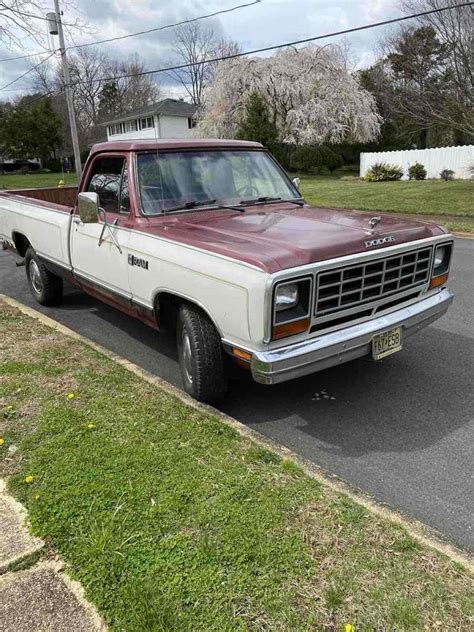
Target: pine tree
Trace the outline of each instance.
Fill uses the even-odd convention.
[[[271,120],[268,108],[262,96],[257,92],[252,92],[247,99],[244,108],[244,116],[237,134],[237,138],[259,142],[270,148],[276,144],[278,140],[278,131],[276,126]]]

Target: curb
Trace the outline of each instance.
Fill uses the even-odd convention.
[[[344,494],[373,514],[403,527],[411,537],[420,543],[433,549],[465,567],[469,572],[474,573],[474,558],[470,553],[447,542],[441,534],[421,522],[410,519],[379,502],[335,476],[328,473],[315,464],[282,445],[264,436],[235,419],[209,405],[198,402],[182,391],[165,380],[152,374],[133,363],[79,334],[36,310],[0,293],[0,301],[12,307],[69,337],[85,344],[146,381],[162,389],[195,409],[216,415],[222,422],[236,430],[241,436],[248,438],[283,457],[293,461],[309,476],[333,491]]]
[[[40,561],[29,568],[10,572],[0,577],[0,591],[8,591],[17,588],[18,593],[11,595],[9,601],[5,600],[7,623],[4,628],[0,621],[0,629],[6,632],[18,630],[58,630],[56,631],[77,630],[92,632],[107,632],[107,626],[93,605],[85,599],[83,587],[64,572],[62,562],[55,560]],[[14,621],[8,624],[8,609],[15,612]],[[29,601],[32,597],[41,603],[31,606]],[[66,601],[58,595],[58,590],[63,592],[62,597],[67,596]],[[25,594],[29,602],[25,604]],[[36,610],[36,605],[40,606],[40,611]],[[65,622],[65,613],[67,618]]]
[[[20,565],[27,563],[30,559],[36,561],[44,547],[44,541],[37,537],[29,534],[28,521],[28,515],[26,509],[14,498],[6,492],[6,484],[4,480],[0,478],[0,506],[3,505],[8,508],[9,507],[12,512],[18,519],[16,535],[17,537],[16,542],[23,540],[24,544],[19,551],[0,561],[0,577]],[[23,532],[20,535],[19,531]]]

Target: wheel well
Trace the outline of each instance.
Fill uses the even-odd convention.
[[[167,292],[162,292],[155,297],[154,304],[154,310],[160,329],[163,329],[167,331],[175,331],[177,319],[177,315],[180,304],[185,301],[180,297]]]
[[[191,305],[200,311],[209,319],[219,333],[219,331],[210,315],[199,305],[192,300],[169,292],[161,292],[154,298],[154,310],[160,329],[163,329],[167,331],[175,331],[177,322],[178,311],[181,304]]]
[[[12,236],[15,247],[18,253],[22,257],[24,257],[29,246],[31,245],[29,241],[26,236],[20,233],[15,232]]]

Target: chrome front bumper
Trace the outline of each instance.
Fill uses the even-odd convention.
[[[275,384],[309,374],[371,354],[371,343],[373,336],[395,327],[402,327],[402,343],[407,337],[425,327],[446,313],[453,300],[453,294],[445,288],[438,293],[416,303],[366,322],[355,325],[315,338],[282,348],[271,350],[254,352],[251,363],[251,371],[255,381],[264,384]]]

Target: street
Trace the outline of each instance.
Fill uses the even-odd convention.
[[[472,448],[474,437],[473,407],[474,329],[472,322],[474,295],[474,240],[456,239],[450,285],[457,297],[448,315],[407,341],[402,352],[378,364],[361,360],[272,388],[255,384],[245,372],[233,383],[227,400],[220,405],[221,409],[249,426],[279,442],[389,506],[438,530],[452,541],[467,548],[474,549],[474,531],[472,527],[472,510],[474,506]],[[181,385],[173,336],[161,334],[72,288],[66,288],[64,300],[59,307],[45,308],[38,305],[30,294],[23,267],[15,267],[13,255],[2,251],[0,255],[0,291],[38,310],[176,385]],[[324,390],[329,398],[315,396]]]

